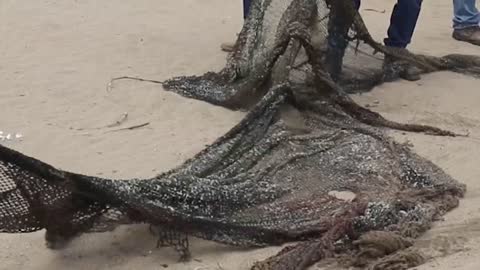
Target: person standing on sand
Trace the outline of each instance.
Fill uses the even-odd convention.
[[[410,43],[413,36],[421,9],[422,0],[397,0],[390,17],[390,23],[387,34],[387,38],[384,39],[384,43],[387,47],[402,48],[406,48]],[[345,51],[348,44],[347,33],[342,33],[342,31],[334,28],[338,25],[343,25],[341,21],[343,18],[339,17],[334,19],[339,21],[334,21],[329,24],[328,48],[326,61],[328,70],[333,80],[337,81],[341,73]],[[383,64],[384,74],[384,80],[389,81],[396,77],[397,75],[406,80],[415,81],[420,79],[420,70],[399,60],[386,57]],[[357,10],[360,8],[361,0],[353,0],[354,4]]]
[[[422,0],[397,0],[397,4],[394,7],[390,20],[390,26],[388,30],[388,36],[384,41],[386,46],[402,48],[406,48],[411,41],[421,9]],[[335,28],[338,25],[342,25],[341,21],[337,22],[329,22],[329,28],[328,45],[329,49],[327,55],[327,68],[333,80],[338,80],[342,69],[342,63],[346,48],[349,42],[345,33]],[[414,67],[408,67],[398,75],[407,80],[414,81],[420,79],[420,71]],[[386,58],[384,62],[384,70],[387,75],[395,72],[403,63],[399,63],[393,59]],[[248,16],[251,4],[251,0],[243,0],[244,14],[244,19]],[[223,43],[221,47],[223,51],[229,52],[233,51],[234,43]],[[358,10],[361,4],[361,0],[353,0],[355,6]],[[343,18],[336,18],[340,20]]]
[[[455,40],[467,42],[475,45],[480,46],[480,13],[476,7],[475,0],[453,0],[454,9],[454,13],[453,24],[454,30],[452,36]]]
[[[247,18],[249,13],[251,4],[251,0],[243,0],[243,16],[244,20]],[[229,52],[233,51],[234,43],[222,43],[221,45],[221,49],[224,51]]]

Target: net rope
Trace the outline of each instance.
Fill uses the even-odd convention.
[[[424,73],[446,70],[477,76],[480,72],[480,59],[474,56],[456,55],[437,57],[413,54],[405,50],[387,48],[372,39],[360,16],[349,0],[255,0],[252,4],[251,13],[223,70],[202,75],[177,77],[164,82],[164,87],[181,95],[234,109],[248,110],[247,115],[225,135],[177,168],[150,179],[105,179],[63,171],[4,146],[0,146],[0,233],[25,233],[45,229],[48,247],[58,249],[84,233],[109,231],[122,224],[147,223],[159,237],[159,245],[175,246],[184,260],[189,257],[188,235],[236,246],[257,247],[301,241],[256,264],[251,269],[304,269],[322,259],[347,255],[353,258],[347,264],[374,269],[405,269],[422,263],[425,259],[411,247],[412,240],[425,232],[438,217],[457,206],[466,188],[433,163],[415,154],[407,145],[399,144],[385,134],[385,128],[449,136],[458,134],[429,126],[392,122],[352,101],[346,92],[367,90],[384,81],[399,77],[406,67],[414,65]],[[343,58],[341,74],[333,74],[329,56],[340,48],[329,48],[327,40],[333,36],[344,39],[347,44]],[[384,57],[392,57],[400,63],[395,70],[385,70],[382,65]],[[354,194],[350,201],[336,196],[339,191]]]

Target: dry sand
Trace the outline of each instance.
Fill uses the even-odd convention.
[[[195,74],[219,69],[224,65],[225,55],[218,49],[221,42],[233,40],[241,25],[241,0],[138,0],[134,1],[58,0],[0,0],[0,130],[6,132],[21,132],[25,137],[5,144],[64,169],[83,173],[113,177],[147,177],[176,166],[222,134],[241,118],[242,114],[164,92],[159,85],[127,81],[116,82],[111,93],[106,93],[106,85],[111,77],[127,75],[163,80],[174,75]],[[418,83],[400,82],[382,85],[370,93],[354,97],[363,104],[379,103],[375,109],[391,119],[436,125],[460,132],[469,130],[470,138],[442,138],[412,134],[393,134],[400,140],[409,140],[419,153],[434,161],[457,179],[468,185],[468,193],[458,209],[450,213],[419,241],[418,247],[437,258],[417,269],[480,269],[480,174],[480,105],[479,80],[453,73],[438,73],[425,76]],[[200,240],[193,240],[192,250],[195,261],[187,264],[176,264],[177,255],[170,249],[154,249],[155,239],[148,234],[144,225],[119,228],[116,232],[81,237],[64,251],[56,252],[45,249],[42,232],[23,235],[0,235],[0,269],[78,270],[83,269],[162,269],[162,264],[168,264],[170,269],[248,269],[252,262],[274,253],[279,249],[240,250]],[[411,47],[414,51],[438,55],[457,52],[480,55],[480,48],[451,40],[451,1],[426,0],[419,25]],[[365,18],[376,38],[383,38],[393,1],[371,0],[365,2],[363,8],[385,9],[386,13],[364,11]],[[104,127],[120,118],[127,111],[129,116],[123,127],[150,122],[148,127],[131,131],[109,132]]]

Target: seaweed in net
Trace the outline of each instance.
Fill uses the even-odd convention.
[[[384,134],[383,127],[450,136],[455,133],[429,126],[395,123],[354,103],[344,90],[365,90],[385,80],[380,60],[386,56],[404,61],[397,74],[407,65],[415,65],[425,72],[447,70],[478,75],[479,58],[455,55],[439,58],[412,54],[407,51],[383,47],[371,38],[361,18],[349,1],[297,0],[253,0],[251,14],[248,18],[225,68],[217,73],[210,72],[202,76],[179,77],[164,82],[166,88],[185,96],[232,108],[250,109],[245,118],[217,141],[177,168],[150,179],[106,179],[66,172],[0,145],[0,232],[23,233],[46,229],[46,240],[49,248],[60,248],[83,233],[109,231],[121,224],[148,223],[160,236],[159,245],[174,245],[185,260],[189,256],[188,235],[232,245],[256,247],[302,241],[284,249],[278,254],[254,265],[252,269],[304,269],[322,259],[347,254],[357,258],[349,264],[374,269],[403,269],[420,264],[424,259],[411,248],[411,240],[427,230],[433,221],[456,206],[466,188],[432,163],[414,153],[408,146],[397,143]],[[352,44],[346,50],[342,74],[331,74],[326,38],[334,33]],[[336,196],[337,192],[351,192],[353,201]]]

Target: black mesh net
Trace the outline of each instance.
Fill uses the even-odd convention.
[[[480,70],[480,59],[470,56],[452,55],[439,58],[412,54],[405,50],[386,48],[373,40],[350,1],[298,0],[254,0],[251,12],[225,68],[221,72],[189,77],[174,78],[164,83],[165,88],[185,96],[232,108],[249,109],[245,118],[217,141],[176,169],[151,179],[112,180],[86,176],[58,170],[42,162],[0,145],[0,231],[10,233],[30,232],[45,229],[48,247],[60,248],[82,233],[108,231],[121,224],[148,223],[159,236],[159,245],[174,245],[184,258],[188,258],[188,235],[232,245],[249,246],[275,245],[296,241],[302,241],[285,249],[275,256],[255,265],[253,269],[304,269],[323,258],[336,257],[345,264],[374,269],[404,269],[420,264],[424,258],[411,248],[411,238],[417,238],[438,217],[458,205],[458,199],[463,196],[466,188],[435,165],[412,152],[407,145],[398,144],[383,133],[383,127],[448,136],[457,136],[451,132],[428,126],[395,123],[354,103],[344,92],[367,90],[379,83],[400,77],[405,70],[413,66],[425,73],[441,70],[449,70],[477,75]],[[343,40],[345,47],[330,47],[327,41],[330,37]],[[387,70],[382,64],[385,57],[393,58],[397,64]]]

